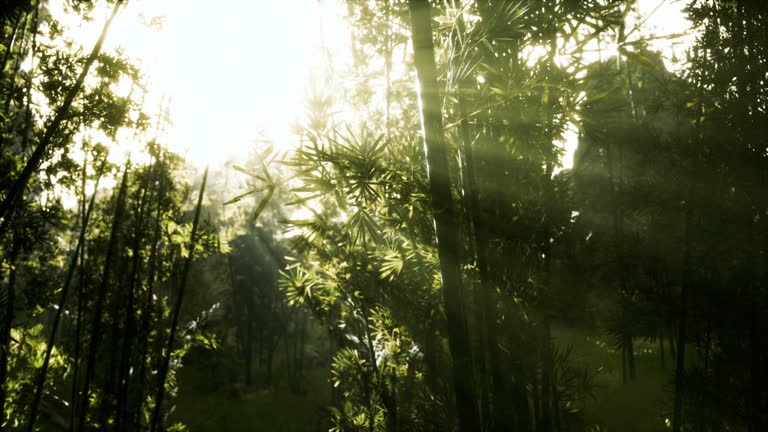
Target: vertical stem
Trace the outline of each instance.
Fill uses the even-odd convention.
[[[163,204],[165,196],[165,182],[162,176],[164,165],[162,156],[158,153],[155,169],[156,180],[158,184],[158,189],[155,198],[156,205],[155,212],[154,230],[148,265],[147,290],[144,301],[141,319],[141,330],[143,334],[139,354],[139,369],[137,375],[139,382],[134,411],[130,414],[133,424],[140,425],[139,417],[142,404],[144,399],[145,389],[148,385],[146,378],[146,369],[148,360],[149,342],[152,322],[155,290],[154,289],[159,261],[159,246],[161,235],[161,228]]]
[[[128,401],[130,378],[130,363],[134,340],[137,331],[136,326],[135,289],[140,276],[141,248],[143,238],[149,182],[154,166],[157,162],[149,165],[141,186],[141,194],[139,202],[139,208],[134,225],[134,235],[132,247],[132,258],[128,291],[128,298],[126,307],[125,334],[123,339],[122,354],[119,365],[117,385],[115,421],[115,430],[121,432],[127,427]]]
[[[79,369],[81,352],[82,322],[86,274],[85,265],[86,242],[84,240],[80,245],[78,290],[77,295],[75,337],[73,359],[73,373],[71,395],[71,406],[68,430],[70,432],[74,432],[75,421],[79,399],[78,392],[80,373]],[[87,178],[87,156],[88,148],[84,143],[83,148],[84,154],[83,171],[81,187],[82,192],[81,213],[82,217],[81,224],[86,225],[87,202],[86,201],[87,194],[86,190]],[[94,188],[94,196],[98,189],[97,183]]]
[[[7,421],[5,417],[5,407],[8,395],[8,367],[10,356],[11,332],[14,315],[15,301],[16,265],[16,260],[21,249],[21,240],[18,232],[14,232],[12,239],[11,253],[10,254],[6,305],[5,306],[5,319],[2,324],[0,336],[0,428],[4,427]]]
[[[483,429],[490,430],[492,420],[489,382],[491,377],[498,377],[498,353],[496,349],[496,290],[490,277],[489,250],[489,235],[486,226],[480,220],[480,210],[473,145],[471,137],[467,102],[462,92],[472,87],[472,81],[467,77],[458,82],[457,103],[459,119],[459,136],[462,146],[462,182],[465,212],[468,224],[469,254],[472,259],[476,258],[479,271],[478,291],[475,295],[477,330],[480,348],[476,354],[476,361],[478,365],[478,381],[480,388],[480,413]],[[460,38],[465,29],[463,19],[459,16],[454,34],[454,43],[458,49],[467,49]],[[490,363],[491,376],[487,372]],[[453,65],[458,69],[461,65]]]
[[[111,230],[107,246],[107,253],[98,290],[90,336],[89,348],[84,379],[83,390],[81,395],[82,403],[80,410],[78,424],[78,431],[84,432],[90,400],[90,391],[91,381],[95,372],[95,368],[102,330],[103,311],[107,290],[110,280],[112,265],[117,248],[118,240],[124,212],[129,166],[127,163],[124,171],[122,180],[115,205],[115,211]]]
[[[22,21],[23,11],[19,10],[19,18],[16,24],[17,28],[14,29],[14,37],[18,31],[18,25],[23,21],[24,23],[21,30],[21,34],[18,41],[17,58],[13,59],[11,70],[8,77],[8,86],[3,114],[7,118],[9,114],[16,85],[16,78],[21,62],[21,57],[23,53],[27,25],[26,21],[28,17],[23,20]],[[11,44],[7,48],[2,65],[0,65],[0,72],[4,71],[7,60],[14,50],[14,42],[12,38]]]
[[[162,407],[165,391],[165,385],[170,363],[170,359],[173,354],[173,346],[175,338],[188,275],[194,255],[195,248],[198,240],[197,235],[199,220],[208,174],[208,167],[206,167],[204,173],[193,222],[192,230],[190,236],[189,254],[184,262],[179,289],[173,311],[171,327],[164,358],[160,368],[157,392],[150,427],[151,432],[157,431],[160,426],[161,421]]]
[[[72,278],[78,265],[78,259],[81,248],[85,241],[85,235],[95,201],[96,191],[98,187],[98,177],[95,190],[89,201],[87,212],[84,216],[79,235],[78,240],[69,264],[57,309],[50,325],[51,331],[48,339],[43,363],[36,378],[35,391],[31,405],[27,430],[29,432],[33,432],[48,370],[58,328],[66,303]],[[103,172],[106,162],[105,158],[98,173]]]
[[[682,428],[682,408],[685,368],[685,348],[687,341],[688,299],[691,280],[691,234],[693,218],[694,181],[697,170],[697,163],[698,155],[697,148],[692,138],[689,142],[689,156],[692,160],[688,168],[687,179],[687,190],[684,205],[683,226],[683,255],[681,273],[681,291],[679,301],[676,365],[675,369],[672,426],[672,432],[680,432]],[[701,124],[703,113],[703,103],[701,83],[697,81],[698,99],[697,117],[693,123],[697,131],[699,144],[701,143]],[[698,56],[698,51],[693,54]]]
[[[0,230],[0,237],[6,231],[11,218],[10,214],[17,195],[22,194],[31,176],[38,168],[49,146],[52,139],[58,132],[65,120],[75,98],[81,89],[87,75],[100,52],[112,22],[125,0],[117,0],[110,16],[106,22],[98,39],[87,59],[76,81],[69,91],[46,129],[37,146],[19,176],[12,184],[0,205],[0,216],[3,220]]]
[[[391,140],[390,131],[391,92],[391,80],[392,58],[392,49],[391,10],[392,6],[390,0],[386,0],[385,5],[386,26],[385,43],[385,122],[386,136],[387,140]]]
[[[431,7],[428,0],[409,0],[415,65],[420,86],[421,116],[429,177],[432,210],[434,219],[442,284],[443,299],[447,321],[449,348],[453,364],[453,378],[460,428],[462,432],[478,431],[480,427],[472,376],[472,355],[463,308],[463,285],[458,254],[460,248],[459,221],[452,201],[447,147],[444,141],[441,102],[438,86],[431,23]]]

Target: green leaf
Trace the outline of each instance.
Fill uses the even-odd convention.
[[[313,199],[320,197],[324,195],[323,193],[318,193],[305,197],[298,197],[298,196],[293,200],[283,205],[288,206],[303,204]]]
[[[627,50],[624,46],[620,46],[618,51],[630,60],[652,69],[657,69],[658,65],[654,62],[648,58],[642,55],[632,51]]]
[[[232,168],[254,178],[264,181],[268,180],[264,177],[254,173],[240,166],[236,165],[232,165]]]
[[[230,205],[238,202],[250,195],[266,190],[270,188],[270,186],[265,186],[267,187],[256,188],[235,197],[231,199],[224,203],[222,204],[225,205]]]
[[[271,199],[273,195],[275,188],[273,187],[269,187],[268,191],[264,198],[260,202],[252,218],[252,223],[255,223]]]
[[[380,273],[381,277],[385,279],[392,280],[399,275],[402,270],[404,266],[404,261],[401,255],[396,251],[390,250],[384,257]]]
[[[507,96],[507,92],[504,90],[497,88],[493,87],[489,87],[489,91],[490,90],[494,93],[498,94],[502,96]]]

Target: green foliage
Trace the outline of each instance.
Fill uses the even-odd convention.
[[[191,245],[193,184],[182,160],[150,135],[162,136],[139,103],[146,86],[140,71],[120,52],[97,52],[82,89],[66,104],[88,59],[40,2],[0,3],[0,198],[14,197],[0,216],[0,412],[3,431],[26,430],[32,394],[43,394],[37,430],[66,429],[88,400],[91,408],[81,414],[91,429],[147,430],[159,393],[179,398],[182,366],[213,370],[206,392],[225,387],[251,397],[258,391],[277,398],[283,384],[298,398],[318,368],[330,376],[327,420],[335,431],[455,430],[461,379],[476,396],[482,430],[599,430],[622,414],[594,412],[606,399],[632,391],[669,398],[672,408],[642,424],[688,430],[764,430],[768,387],[764,315],[768,235],[767,156],[765,6],[745,1],[690,1],[686,11],[701,32],[680,74],[665,70],[661,54],[646,48],[653,39],[672,42],[675,35],[639,36],[647,17],[633,18],[636,2],[558,0],[421,2],[431,7],[439,103],[421,110],[416,89],[408,1],[347,1],[353,63],[350,69],[317,71],[294,151],[279,153],[270,144],[233,168],[242,189],[225,186],[205,202],[199,238]],[[148,163],[134,165],[126,181],[123,216],[117,217],[118,194],[95,190],[93,215],[85,222],[91,184],[117,178],[126,166],[106,162],[118,139],[131,135],[147,144]],[[417,113],[437,114],[442,121],[446,166],[439,167],[449,194],[435,209]],[[179,322],[179,345],[166,348],[184,260],[196,256]],[[461,313],[449,314],[440,259],[455,260],[463,289],[454,304]],[[434,221],[443,211],[461,216],[447,231],[461,241],[450,252],[435,237]],[[599,349],[565,339],[563,326],[600,336]],[[561,170],[565,139],[579,135],[573,167]],[[171,413],[167,403],[160,414],[163,430],[187,430]],[[67,7],[89,21],[94,4],[69,1]],[[49,347],[52,361],[40,387],[36,379]],[[465,354],[453,350],[456,327],[464,334]],[[611,58],[596,63],[591,48],[611,50]],[[167,359],[168,381],[158,382],[155,371]],[[665,369],[647,367],[651,348]],[[679,377],[665,396],[657,383]],[[85,373],[92,374],[90,394],[81,394]],[[57,333],[47,323],[59,313],[62,321]],[[115,89],[126,79],[132,88],[126,96]],[[83,224],[84,246],[74,253]],[[89,349],[98,362],[86,364]],[[19,66],[31,58],[32,70]]]

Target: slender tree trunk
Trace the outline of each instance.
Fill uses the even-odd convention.
[[[684,218],[683,255],[681,274],[681,291],[679,301],[677,336],[676,344],[677,348],[674,387],[672,423],[672,432],[680,432],[682,428],[682,407],[686,354],[688,310],[688,299],[691,280],[691,233],[693,218],[692,200],[694,193],[693,181],[695,169],[691,169],[689,173],[687,196],[685,202]]]
[[[462,143],[461,160],[463,197],[462,202],[467,222],[467,232],[465,237],[469,243],[467,247],[468,263],[476,265],[479,271],[478,279],[471,289],[476,327],[473,333],[477,338],[474,356],[477,367],[477,379],[480,395],[480,414],[483,430],[490,430],[492,422],[491,399],[492,370],[489,337],[496,343],[496,289],[490,275],[490,266],[488,258],[489,236],[486,225],[481,221],[478,199],[478,192],[469,122],[464,98],[458,93],[459,129],[459,137]]]
[[[687,341],[687,326],[689,278],[688,273],[689,251],[688,240],[689,222],[686,222],[685,235],[686,239],[684,248],[685,252],[683,276],[683,282],[680,297],[678,333],[677,336],[677,344],[678,350],[676,360],[673,407],[672,432],[680,432],[682,424],[682,395],[684,382],[685,366],[685,345]]]
[[[0,335],[0,386],[0,429],[5,423],[5,406],[7,398],[7,389],[8,367],[10,352],[11,330],[14,316],[16,271],[15,265],[16,259],[21,249],[20,233],[14,229],[9,260],[10,264],[8,290],[6,307],[5,322]],[[31,99],[31,81],[28,81],[26,91],[26,111],[25,128],[22,140],[22,149],[26,148],[33,125],[30,113]],[[10,223],[11,218],[9,215],[0,226],[0,239],[2,239],[6,229]],[[21,200],[16,198],[15,205],[21,205]],[[36,38],[36,31],[33,40],[33,52]],[[37,24],[37,10],[34,17]],[[18,19],[21,19],[22,14],[20,10]],[[0,67],[5,68],[5,60]],[[14,29],[14,38],[18,29]],[[9,51],[13,44],[9,44]],[[3,138],[0,137],[0,144]]]
[[[549,320],[546,318],[543,324],[544,328],[542,340],[543,344],[542,379],[541,381],[542,393],[542,406],[541,421],[537,431],[540,432],[552,432],[552,418],[553,396],[552,391],[554,384],[553,379],[554,365]]]
[[[104,314],[110,321],[110,332],[108,352],[109,358],[108,362],[103,360],[99,363],[108,366],[104,369],[104,394],[109,396],[102,399],[99,408],[99,416],[97,421],[101,424],[111,424],[115,426],[113,414],[117,408],[117,384],[119,373],[119,360],[122,356],[122,348],[125,331],[123,324],[124,320],[125,305],[127,301],[127,290],[130,279],[128,257],[123,253],[119,253],[116,257],[117,261],[115,275],[126,275],[126,277],[117,278],[106,299],[106,303],[109,307],[109,311]],[[127,229],[119,234],[126,237],[119,250],[123,250],[130,247],[127,237]],[[130,191],[126,191],[126,212],[132,212],[127,206],[130,201]]]
[[[62,315],[65,308],[71,283],[75,270],[78,265],[78,260],[81,249],[85,242],[85,237],[88,225],[94,206],[96,193],[100,176],[96,180],[96,188],[90,199],[80,230],[77,243],[70,261],[65,278],[58,305],[50,326],[51,329],[47,344],[43,363],[36,376],[35,391],[31,405],[27,430],[29,432],[33,432],[43,391],[57,332]],[[106,162],[105,157],[98,172],[103,173]]]
[[[267,377],[267,386],[271,386],[273,382],[273,361],[274,355],[276,348],[276,343],[270,343],[269,349],[268,349],[266,361]]]
[[[626,346],[628,363],[629,374],[630,380],[634,381],[636,378],[636,366],[634,350],[633,336],[630,332],[627,339],[627,348]]]
[[[533,404],[534,426],[534,430],[538,431],[541,426],[542,416],[542,401],[543,397],[541,389],[540,377],[543,375],[543,364],[541,373],[537,372],[534,376],[532,382],[532,400]],[[544,354],[539,353],[540,356]]]
[[[252,332],[253,330],[253,308],[251,304],[246,307],[246,317],[244,325],[245,328],[243,337],[244,339],[243,343],[244,357],[244,373],[245,385],[249,387],[252,385],[253,354],[252,356],[253,338]]]
[[[75,335],[72,372],[71,406],[68,431],[74,432],[77,409],[79,401],[79,386],[80,370],[79,370],[81,350],[82,324],[84,301],[86,270],[85,264],[86,242],[84,241],[80,244],[79,265],[79,271],[78,290],[77,294]],[[82,192],[81,211],[81,224],[86,225],[87,203],[87,194],[86,190],[87,178],[87,148],[84,144],[83,148],[84,154],[83,170],[81,188]],[[94,197],[98,189],[98,184],[99,176],[94,188]]]
[[[554,426],[554,430],[558,432],[562,431],[560,408],[559,402],[560,396],[557,385],[558,380],[557,369],[553,367],[552,372],[552,414]]]
[[[127,192],[127,183],[129,166],[126,165],[115,205],[115,211],[111,230],[107,246],[107,252],[105,260],[93,314],[86,367],[84,378],[83,390],[81,394],[81,405],[78,424],[78,431],[84,432],[85,428],[90,399],[90,386],[94,375],[102,330],[102,324],[104,309],[104,305],[110,280],[112,264],[116,254],[119,241],[119,235],[123,217]]]
[[[671,336],[668,339],[668,345],[671,359],[674,360],[676,359],[676,352],[675,340],[677,336],[677,329],[674,325],[670,325],[671,328],[670,331]]]
[[[141,342],[139,353],[137,381],[138,379],[137,394],[135,398],[135,404],[130,415],[132,425],[142,425],[139,419],[141,409],[148,384],[146,369],[148,361],[149,343],[154,312],[154,298],[155,292],[154,288],[158,266],[161,260],[160,256],[159,245],[161,238],[161,232],[163,203],[165,196],[165,182],[161,175],[165,166],[161,155],[158,155],[155,173],[155,179],[158,183],[157,193],[155,197],[156,206],[155,211],[154,229],[148,265],[147,286],[142,311],[140,328]]]
[[[173,354],[173,347],[177,330],[179,318],[188,276],[193,258],[196,245],[198,240],[197,233],[203,198],[205,191],[208,173],[208,168],[206,167],[204,173],[194,217],[190,240],[189,252],[183,266],[180,283],[175,305],[173,310],[172,321],[164,358],[159,371],[159,376],[157,393],[151,419],[150,432],[156,432],[161,425],[162,406],[165,393],[165,386],[170,363],[170,359]]]
[[[627,296],[627,288],[624,259],[622,212],[621,207],[617,201],[620,194],[620,190],[621,176],[615,173],[614,148],[614,144],[609,142],[607,148],[607,155],[608,175],[612,200],[611,209],[612,226],[614,233],[614,245],[616,261],[616,274],[619,284],[619,296]],[[634,357],[632,348],[632,335],[629,329],[625,328],[626,319],[622,316],[621,321],[621,329],[622,333],[620,339],[622,354],[622,376],[623,382],[627,382],[627,374],[631,380],[635,380]],[[626,314],[622,307],[621,314]],[[619,161],[619,170],[621,165],[621,161]]]
[[[749,332],[750,356],[750,424],[751,432],[765,431],[768,420],[765,380],[764,337],[765,332],[764,311],[765,268],[759,260],[761,252],[760,236],[755,233],[755,229],[765,224],[759,211],[751,213],[753,220],[749,225],[752,250],[749,254],[749,264],[753,277],[749,284],[751,298]],[[763,87],[760,76],[765,74],[765,67],[759,67],[763,62],[756,51],[756,45],[765,42],[765,23],[762,29],[754,27],[759,15],[755,13],[755,4],[744,0],[737,1],[741,15],[745,18],[744,29],[744,40],[746,47],[746,69],[742,71],[750,91],[744,95],[750,99],[746,105],[749,107],[749,124],[751,128],[759,129],[758,118],[760,111],[760,91]],[[758,176],[757,187],[762,188],[768,178],[763,169]],[[754,208],[765,207],[764,201],[751,204]],[[707,332],[708,345],[706,354],[709,355],[709,340],[710,328]],[[764,125],[761,130],[766,131]]]
[[[711,348],[712,343],[711,338],[712,326],[711,319],[711,315],[707,319],[707,327],[705,335],[704,345],[703,360],[703,370],[705,375],[709,373],[709,367]]]
[[[461,432],[479,431],[480,426],[472,375],[473,365],[469,337],[463,310],[463,284],[460,270],[459,253],[461,243],[459,237],[459,221],[452,201],[447,147],[444,141],[441,102],[438,87],[431,23],[431,9],[428,0],[409,0],[415,65],[420,86],[421,112],[428,169],[432,208],[435,226],[443,290],[443,298],[447,322],[449,348],[453,364],[453,377],[458,417]]]
[[[8,61],[12,53],[12,47],[14,46],[19,29],[20,24],[24,13],[20,8],[15,20],[12,31],[11,31],[8,43],[6,46],[7,48],[3,56],[2,64],[0,64],[0,71],[4,71]],[[4,25],[0,28],[4,29]]]
[[[9,373],[8,368],[10,356],[11,334],[15,305],[16,264],[16,260],[21,250],[21,240],[15,231],[12,240],[11,252],[9,256],[9,269],[4,321],[2,325],[0,336],[0,429],[6,424],[5,410],[8,394],[8,377]]]
[[[490,276],[490,265],[488,257],[490,244],[487,226],[480,221],[480,210],[474,153],[470,129],[467,103],[462,92],[474,86],[468,77],[459,81],[459,88],[456,96],[459,119],[459,136],[462,146],[462,172],[464,204],[469,227],[468,231],[470,256],[477,259],[477,266],[479,270],[479,278],[478,291],[475,296],[476,308],[477,333],[479,344],[475,359],[478,365],[478,381],[480,388],[480,411],[483,430],[491,430],[493,416],[491,410],[489,380],[499,377],[499,367],[496,336],[496,290]],[[463,19],[459,16],[454,40],[456,45],[464,49],[461,34],[465,31]],[[488,377],[488,368],[492,376]],[[458,69],[462,65],[455,65]]]
[[[130,376],[130,367],[134,341],[137,332],[136,323],[135,292],[137,285],[140,281],[141,246],[143,241],[144,228],[146,220],[147,192],[152,170],[151,165],[142,184],[141,196],[139,202],[139,210],[135,221],[131,261],[130,280],[127,293],[128,297],[126,308],[125,332],[123,340],[122,353],[118,372],[115,419],[115,431],[122,432],[128,427],[128,403]]]
[[[8,86],[3,114],[6,118],[9,116],[13,98],[13,96],[16,90],[16,78],[22,61],[26,32],[28,26],[26,22],[29,17],[25,17],[22,21],[24,24],[22,25],[21,34],[17,43],[18,47],[16,51],[17,53],[17,58],[13,59],[11,70],[7,78],[8,82]],[[7,48],[5,56],[7,58],[14,50],[14,45],[12,42]],[[19,17],[21,18],[23,12],[19,11]],[[5,66],[6,62],[4,61],[2,66]],[[17,30],[13,31],[15,36]],[[0,69],[1,73],[5,69]]]
[[[494,252],[491,245],[491,234],[486,227],[481,226],[477,231],[479,262],[484,253],[487,264],[479,267],[481,277],[486,285],[482,291],[484,307],[487,346],[491,376],[491,428],[495,431],[529,431],[532,423],[527,394],[525,372],[519,365],[513,368],[504,363],[498,340],[497,329],[500,325],[496,287],[491,284],[491,267],[490,258]],[[502,186],[507,180],[504,156],[504,144],[498,143],[499,124],[493,117],[493,113],[489,110],[486,115],[488,150],[487,164],[488,178],[498,188],[489,190],[491,203],[488,213],[488,221],[481,225],[500,226],[504,224],[501,196]],[[520,75],[520,41],[516,39],[512,41],[509,56],[509,74],[516,80]],[[491,0],[476,0],[482,21],[491,24],[497,19]],[[514,314],[520,311],[509,311]]]
[[[23,193],[31,176],[38,168],[50,145],[53,138],[58,132],[66,118],[70,108],[75,98],[80,91],[87,75],[100,52],[112,22],[125,0],[117,0],[110,16],[106,22],[98,39],[87,59],[75,83],[70,89],[44,133],[21,173],[9,189],[0,205],[0,219],[4,220],[0,228],[0,237],[4,234],[11,219],[12,205],[18,195]]]
[[[624,144],[620,143],[617,150],[618,158],[617,173],[615,187],[612,179],[612,190],[614,190],[614,197],[613,202],[615,235],[618,271],[620,288],[623,296],[627,296],[627,271],[624,241],[624,217],[623,208],[620,204],[619,198],[623,193],[624,178],[623,174],[624,166],[623,159],[624,151]],[[633,340],[634,338],[634,333],[632,328],[626,328],[626,347],[629,377],[633,382],[636,378],[636,366]],[[638,116],[634,96],[632,75],[628,63],[625,67],[625,72],[627,87],[627,100],[629,101],[633,125],[638,126]],[[624,21],[619,28],[619,40],[622,45],[626,39]],[[628,8],[632,6],[628,3]]]
[[[694,213],[695,185],[694,181],[698,168],[699,147],[702,141],[702,135],[703,99],[701,82],[696,82],[697,90],[698,107],[697,118],[693,125],[697,135],[697,142],[691,139],[688,144],[689,156],[691,160],[687,175],[687,187],[683,218],[683,251],[681,274],[681,289],[679,301],[678,323],[676,341],[677,352],[672,351],[676,361],[674,384],[672,423],[672,432],[680,432],[682,428],[682,419],[683,413],[682,406],[685,381],[685,369],[686,353],[689,292],[692,276],[691,250],[693,246],[691,233]],[[694,56],[698,56],[698,52],[694,52]]]
[[[626,351],[627,350],[622,347],[621,348],[621,361],[622,379],[622,383],[625,384],[627,383],[627,366]]]
[[[259,325],[257,329],[256,338],[257,353],[256,351],[257,366],[258,368],[262,368],[264,364],[264,330],[263,326]]]
[[[298,344],[297,365],[297,377],[300,381],[300,386],[303,382],[304,372],[305,346],[306,342],[307,324],[307,315],[304,313],[302,313],[299,338]]]
[[[392,6],[389,0],[385,0],[385,13],[386,21],[385,26],[386,30],[385,39],[385,123],[386,139],[391,140],[390,127],[391,97],[391,80],[392,58],[392,37],[391,12]]]

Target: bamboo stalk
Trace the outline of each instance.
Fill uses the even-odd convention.
[[[17,195],[23,194],[27,184],[32,175],[38,168],[53,138],[61,127],[75,98],[82,88],[86,77],[102,48],[110,27],[120,8],[126,2],[123,0],[117,0],[110,16],[106,22],[98,39],[87,59],[75,83],[67,94],[64,100],[46,129],[37,146],[19,176],[14,182],[0,205],[0,218],[4,220],[0,228],[0,237],[4,234],[10,221],[14,203]]]
[[[88,207],[83,219],[79,234],[78,240],[74,250],[68,267],[56,312],[50,324],[51,329],[47,344],[43,363],[36,378],[35,391],[31,405],[27,429],[28,432],[33,432],[44,387],[47,373],[61,317],[66,306],[69,291],[74,272],[77,267],[81,247],[85,242],[85,236],[90,218],[93,210],[100,177],[100,174],[97,178],[94,192],[91,196]],[[101,165],[99,173],[103,173],[108,159],[105,157]]]
[[[95,365],[100,341],[103,312],[107,289],[110,280],[112,263],[116,252],[118,242],[119,232],[124,214],[129,163],[125,168],[115,205],[115,211],[107,249],[102,276],[98,290],[91,330],[83,389],[81,394],[82,400],[78,423],[78,431],[84,431],[89,406],[90,386],[95,370]]]
[[[208,175],[208,167],[206,167],[204,173],[193,222],[192,230],[190,236],[190,244],[189,253],[184,262],[179,289],[173,311],[170,333],[166,347],[166,354],[160,367],[158,385],[156,398],[150,424],[150,432],[156,432],[161,423],[162,406],[165,393],[165,385],[166,381],[176,335],[181,308],[183,303],[183,299],[188,275],[194,255],[194,251],[198,240],[197,233],[199,222],[199,218]]]

